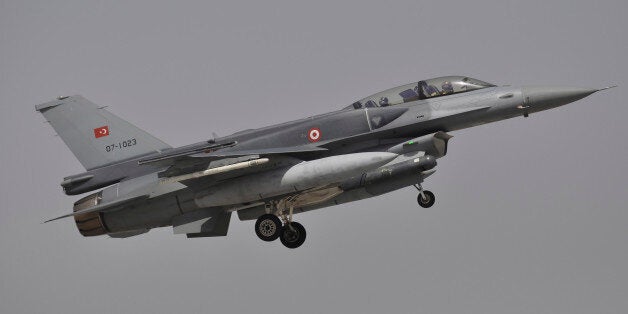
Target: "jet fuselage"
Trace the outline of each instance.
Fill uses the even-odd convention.
[[[106,187],[76,202],[73,215],[80,230],[84,236],[107,234],[113,237],[128,237],[145,232],[152,228],[173,225],[175,233],[184,233],[191,237],[221,236],[226,234],[231,213],[236,211],[241,220],[258,219],[256,231],[262,240],[271,241],[276,234],[265,237],[262,233],[279,228],[286,234],[292,235],[305,232],[302,226],[292,227],[292,214],[376,196],[414,184],[419,190],[418,203],[427,208],[435,202],[433,193],[423,190],[420,184],[435,171],[436,159],[445,156],[450,132],[558,107],[585,97],[602,89],[540,86],[497,86],[467,77],[450,76],[427,80],[398,87],[369,96],[341,110],[271,126],[238,132],[231,135],[177,148],[173,148],[79,96],[63,97],[36,107],[47,119],[86,168],[86,172],[65,178],[62,185],[66,194],[75,195]],[[303,235],[291,243],[288,235],[281,240],[288,247],[300,246]],[[93,130],[93,137],[77,143],[76,139]],[[287,224],[284,228],[278,225],[273,215],[281,216]],[[94,118],[75,120],[86,115]]]

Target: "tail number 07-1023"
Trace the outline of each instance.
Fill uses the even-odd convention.
[[[115,150],[124,149],[129,147],[134,146],[138,143],[137,142],[135,138],[130,139],[126,140],[120,142],[109,145],[106,145],[105,148],[106,152],[111,152]]]

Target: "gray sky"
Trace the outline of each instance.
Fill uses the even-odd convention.
[[[628,308],[627,118],[628,81],[627,1],[442,1],[438,2],[334,1],[252,1],[246,4],[233,1],[60,1],[0,1],[0,170],[0,313],[129,313],[272,312],[329,313],[625,313]],[[425,186],[437,194],[437,204],[429,210],[416,206],[416,190],[408,188],[376,198],[298,215],[297,219],[308,229],[308,241],[299,250],[286,250],[279,242],[263,243],[253,233],[253,222],[232,221],[228,238],[188,239],[165,227],[131,239],[82,238],[70,219],[47,224],[41,221],[66,213],[77,198],[63,195],[59,184],[63,176],[82,172],[81,165],[32,107],[60,95],[81,94],[175,146],[211,138],[212,131],[221,135],[335,110],[380,90],[425,78],[452,74],[468,75],[500,85],[551,84],[597,87],[616,84],[621,86],[555,110],[456,132],[448,153]]]

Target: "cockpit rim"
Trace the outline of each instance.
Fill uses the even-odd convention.
[[[455,75],[448,76],[442,76],[423,80],[391,88],[371,95],[361,99],[342,109],[358,109],[376,107],[386,107],[419,100],[425,100],[483,89],[498,86],[469,76]]]

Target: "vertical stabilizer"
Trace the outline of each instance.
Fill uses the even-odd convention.
[[[89,170],[137,156],[161,151],[172,147],[135,126],[91,102],[79,95],[66,97],[61,97],[56,100],[35,106],[36,110],[42,114],[84,167]]]

